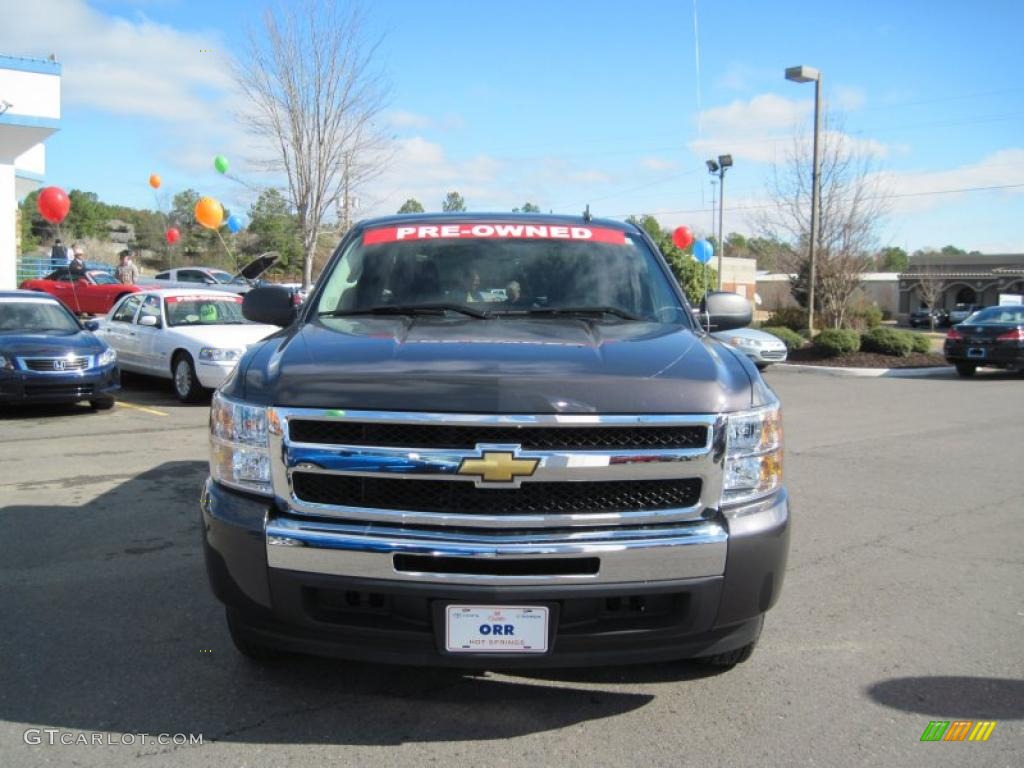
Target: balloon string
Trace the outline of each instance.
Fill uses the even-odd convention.
[[[219,227],[215,229],[215,230],[220,241],[224,247],[225,250],[237,269],[237,260],[231,252],[227,244],[222,235]]]

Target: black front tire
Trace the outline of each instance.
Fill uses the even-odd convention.
[[[969,378],[974,376],[977,366],[971,363],[957,362],[955,365],[958,375],[963,378]]]
[[[285,657],[285,653],[254,639],[251,633],[232,610],[226,609],[226,616],[230,636],[237,651],[251,661],[262,664],[271,663]]]
[[[203,390],[197,377],[193,360],[187,352],[180,352],[175,357],[172,364],[172,382],[176,396],[182,403],[196,403],[203,397]]]
[[[106,411],[112,409],[115,403],[115,398],[112,396],[105,396],[107,397],[94,398],[89,401],[91,407],[98,411]]]

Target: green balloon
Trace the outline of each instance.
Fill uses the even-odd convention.
[[[222,155],[217,155],[214,160],[214,167],[218,172],[223,174],[227,172],[229,168],[229,163],[227,158]]]

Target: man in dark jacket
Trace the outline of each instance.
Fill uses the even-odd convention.
[[[60,239],[56,239],[51,250],[51,266],[54,270],[60,267],[66,266],[68,262],[68,257],[67,250]]]

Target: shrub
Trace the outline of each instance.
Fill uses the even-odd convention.
[[[883,314],[881,309],[875,305],[865,305],[852,308],[847,312],[848,327],[856,329],[872,329],[881,325],[883,318]]]
[[[774,311],[765,325],[772,327],[785,327],[798,333],[802,328],[806,328],[808,324],[808,314],[805,309],[798,307],[784,307]]]
[[[813,339],[813,335],[810,329],[806,327],[798,329],[798,332],[800,336],[809,341]]]
[[[932,349],[931,339],[927,336],[922,334],[912,334],[912,351],[915,353],[922,353],[926,354],[931,353]]]
[[[785,327],[762,327],[761,330],[778,338],[785,343],[788,350],[800,349],[806,342],[804,337],[790,329]]]
[[[826,356],[833,357],[851,353],[858,351],[861,346],[861,337],[856,331],[845,329],[825,329],[814,338],[814,347]]]
[[[865,351],[879,353],[885,355],[904,357],[910,354],[914,346],[914,334],[885,327],[879,327],[866,332],[861,335],[861,348]]]

